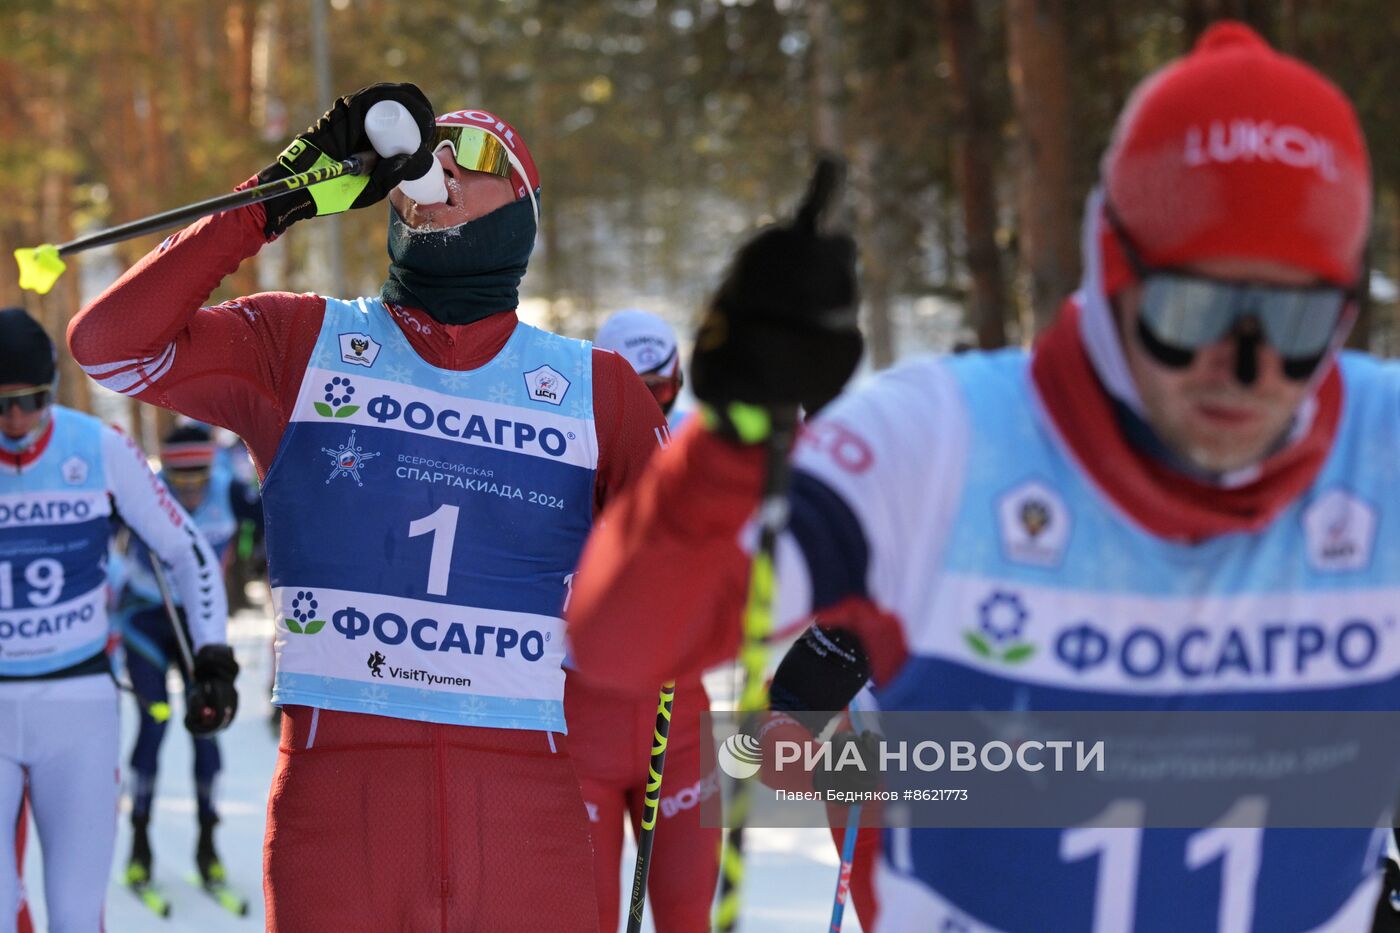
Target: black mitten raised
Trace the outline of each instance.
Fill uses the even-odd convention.
[[[764,228],[737,251],[697,332],[691,370],[694,394],[706,404],[710,427],[747,444],[763,441],[762,419],[745,418],[745,411],[756,409],[772,412],[799,406],[814,410],[833,398],[853,373],[864,345],[857,325],[856,246],[847,233],[823,233],[819,223],[839,183],[840,165],[832,159],[821,160],[803,201],[792,221]]]
[[[337,213],[378,203],[403,179],[422,177],[430,166],[434,136],[434,115],[431,104],[418,86],[407,83],[379,83],[340,98],[316,123],[295,138],[276,160],[257,174],[260,184],[339,162],[353,155],[374,151],[365,127],[365,117],[371,107],[384,100],[395,100],[406,108],[419,128],[421,146],[415,153],[379,158],[368,175],[346,176],[293,191],[267,202],[264,232],[269,238],[282,234],[294,222],[314,216]]]

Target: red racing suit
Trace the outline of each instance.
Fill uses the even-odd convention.
[[[600,930],[611,931],[618,927],[623,820],[629,818],[634,838],[638,837],[659,697],[622,695],[587,685],[571,670],[567,683],[565,701],[570,743],[590,820]],[[707,737],[701,715],[709,710],[708,695],[697,677],[676,685],[647,890],[647,911],[659,933],[709,933],[710,910],[718,875],[719,828],[701,826],[701,803],[719,792],[715,768],[706,768],[700,745]],[[624,867],[625,876],[630,879],[630,866]]]
[[[264,859],[267,914],[270,930],[578,930],[596,930],[588,827],[566,740],[538,732],[421,723],[371,715],[288,707],[270,797]],[[73,319],[67,336],[74,357],[89,375],[108,388],[234,431],[245,440],[260,477],[265,476],[284,432],[325,313],[325,299],[313,294],[265,293],[201,307],[221,280],[265,245],[263,206],[255,205],[203,219],[165,240]],[[640,475],[664,422],[654,400],[623,358],[597,349],[593,352],[594,404],[599,453],[594,492],[594,511]],[[398,325],[421,358],[439,368],[467,371],[493,360],[518,322],[513,310],[504,311],[470,324],[445,326],[417,309],[390,306]]]

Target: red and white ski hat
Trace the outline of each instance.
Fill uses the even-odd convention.
[[[1257,33],[1239,22],[1220,22],[1206,30],[1191,53],[1161,69],[1137,87],[1119,119],[1101,167],[1107,201],[1143,260],[1152,267],[1175,267],[1212,257],[1271,260],[1306,269],[1328,282],[1347,286],[1357,281],[1369,228],[1372,193],[1368,150],[1353,106],[1338,88],[1309,65],[1272,49]],[[1105,287],[1110,294],[1123,284],[1121,264],[1108,262]]]
[[[664,320],[653,313],[636,309],[625,309],[613,313],[599,329],[594,341],[595,346],[616,352],[627,360],[638,374],[669,378],[675,374],[679,366],[678,344],[674,329]]]
[[[159,455],[163,468],[177,470],[207,469],[211,467],[216,456],[217,448],[209,428],[197,423],[178,424],[162,439]]]
[[[436,118],[435,124],[440,127],[467,127],[483,131],[500,143],[509,164],[509,172],[505,175],[511,183],[518,201],[527,197],[532,201],[537,224],[539,219],[538,194],[540,187],[539,173],[524,140],[512,126],[493,113],[478,109],[465,109],[442,114]]]

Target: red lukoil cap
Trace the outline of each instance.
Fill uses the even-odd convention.
[[[540,188],[539,174],[532,157],[524,141],[513,127],[494,114],[487,111],[469,109],[450,112],[437,117],[435,122],[439,125],[460,125],[480,127],[495,136],[506,149],[512,168],[510,179],[517,201],[530,196]]]
[[[1206,30],[1191,53],[1150,76],[1136,89],[1120,117],[1102,167],[1107,200],[1145,262],[1155,268],[1177,267],[1210,257],[1271,260],[1306,269],[1330,283],[1349,285],[1357,282],[1369,226],[1371,183],[1368,152],[1354,108],[1339,89],[1310,66],[1273,50],[1257,33],[1240,23],[1221,22]]]

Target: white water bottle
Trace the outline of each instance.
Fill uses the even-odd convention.
[[[381,158],[414,152],[420,147],[421,137],[418,127],[406,107],[394,100],[383,100],[373,105],[365,115],[365,129],[375,150]],[[396,187],[406,196],[419,204],[437,204],[446,202],[448,198],[442,166],[434,157],[426,174],[419,178],[405,180]]]

